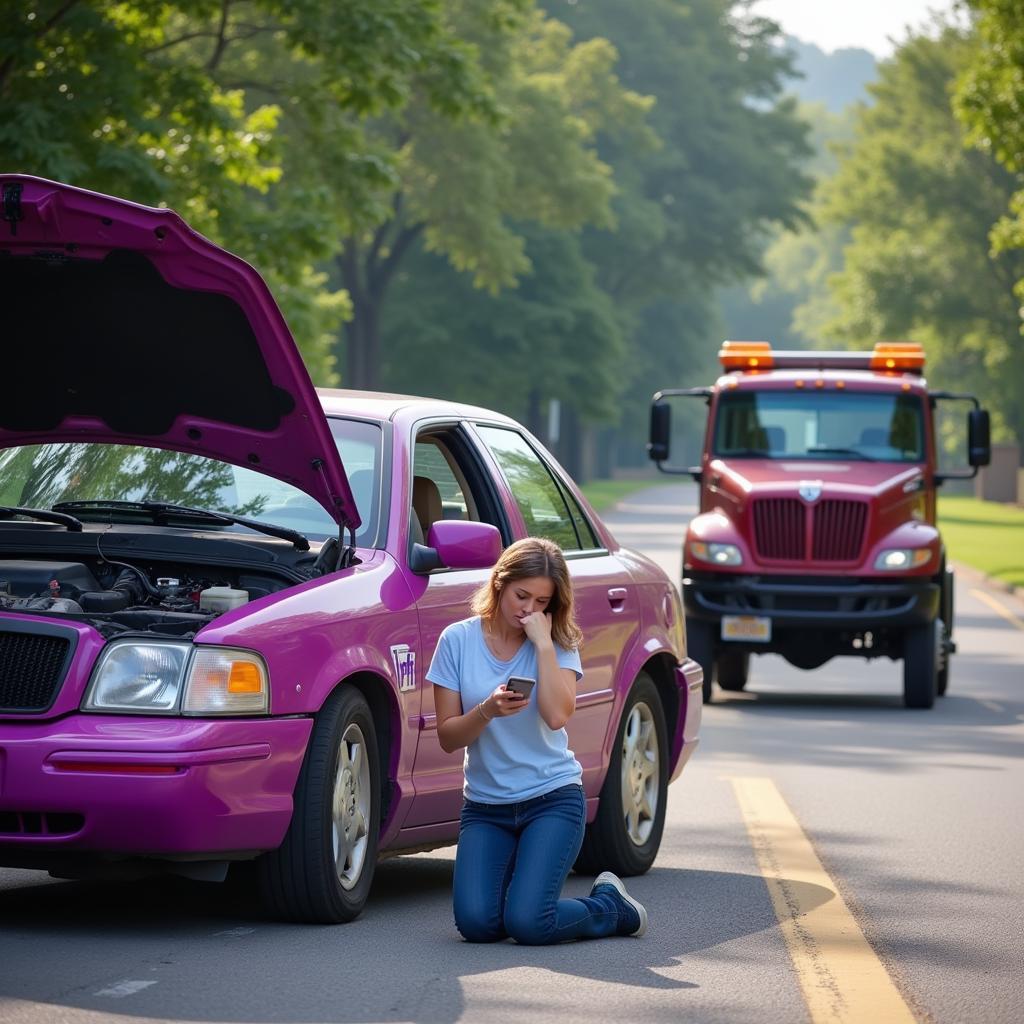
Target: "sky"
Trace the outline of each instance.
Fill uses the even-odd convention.
[[[894,48],[888,37],[895,37],[898,43],[906,36],[905,25],[919,28],[931,21],[930,11],[948,14],[954,8],[954,0],[757,0],[753,11],[779,23],[785,33],[815,44],[827,52],[846,47],[864,48],[881,58],[889,56]]]

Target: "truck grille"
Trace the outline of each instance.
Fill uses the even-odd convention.
[[[809,507],[803,501],[793,498],[764,498],[755,500],[752,504],[755,549],[759,560],[779,561],[856,562],[862,550],[867,522],[867,506],[866,502],[838,499],[823,499],[813,507],[810,539],[807,532],[807,515]]]
[[[814,508],[812,558],[816,561],[856,561],[862,548],[867,518],[867,506],[865,502],[831,499],[821,500]]]
[[[753,503],[754,536],[759,558],[771,560],[802,560],[805,556],[805,505],[799,499],[785,498],[759,499]]]
[[[69,637],[27,632],[13,632],[0,629],[0,712],[12,712],[29,713],[47,710],[53,702],[65,675],[73,642]]]

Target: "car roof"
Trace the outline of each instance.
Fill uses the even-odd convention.
[[[463,419],[482,419],[506,423],[511,426],[520,426],[509,417],[495,411],[469,404],[434,398],[373,391],[325,388],[316,388],[326,415],[351,415],[384,421],[393,419],[399,414],[407,411],[426,416],[442,416]]]

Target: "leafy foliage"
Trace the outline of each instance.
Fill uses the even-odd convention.
[[[447,30],[442,0],[172,0],[30,0],[0,26],[0,97],[6,113],[0,128],[0,149],[7,167],[176,209],[196,228],[258,266],[282,304],[314,376],[330,378],[329,346],[347,304],[314,265],[335,253],[345,232],[381,217],[375,192],[395,175],[394,155],[367,144],[360,119],[403,105],[416,93],[429,105],[450,115],[490,109],[471,46]]]
[[[1024,271],[1024,258],[1016,252],[990,253],[989,227],[1005,208],[1017,182],[987,153],[965,148],[963,130],[951,111],[952,84],[975,50],[969,37],[948,28],[939,39],[912,38],[881,69],[880,81],[873,87],[876,105],[861,112],[855,140],[827,190],[825,211],[834,223],[849,225],[852,231],[843,269],[832,281],[840,313],[823,327],[827,335],[858,346],[869,340],[910,338],[926,344],[932,383],[977,391],[992,404],[995,433],[1024,435],[1024,413],[1018,399],[1024,378],[1018,310],[1012,287]]]

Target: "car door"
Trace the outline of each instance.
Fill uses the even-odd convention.
[[[474,429],[506,479],[527,535],[552,539],[562,548],[573,580],[577,619],[585,637],[581,654],[584,674],[577,691],[577,708],[568,725],[571,748],[583,767],[586,796],[596,798],[602,779],[606,745],[620,660],[639,630],[640,615],[634,584],[619,559],[605,548],[557,466],[525,433],[504,425],[477,423]]]
[[[505,544],[513,540],[505,507],[493,483],[491,473],[466,430],[458,424],[434,422],[421,425],[416,432],[413,450],[410,527],[410,543],[422,543],[436,518],[451,518],[492,523],[500,530]],[[458,820],[462,802],[464,749],[449,754],[441,749],[437,734],[433,687],[424,679],[419,718],[419,735],[413,773],[416,799],[402,826],[406,829]],[[442,631],[450,623],[469,617],[471,596],[489,577],[490,569],[468,570],[435,570],[425,577],[417,602],[421,649],[424,659],[424,677]]]

